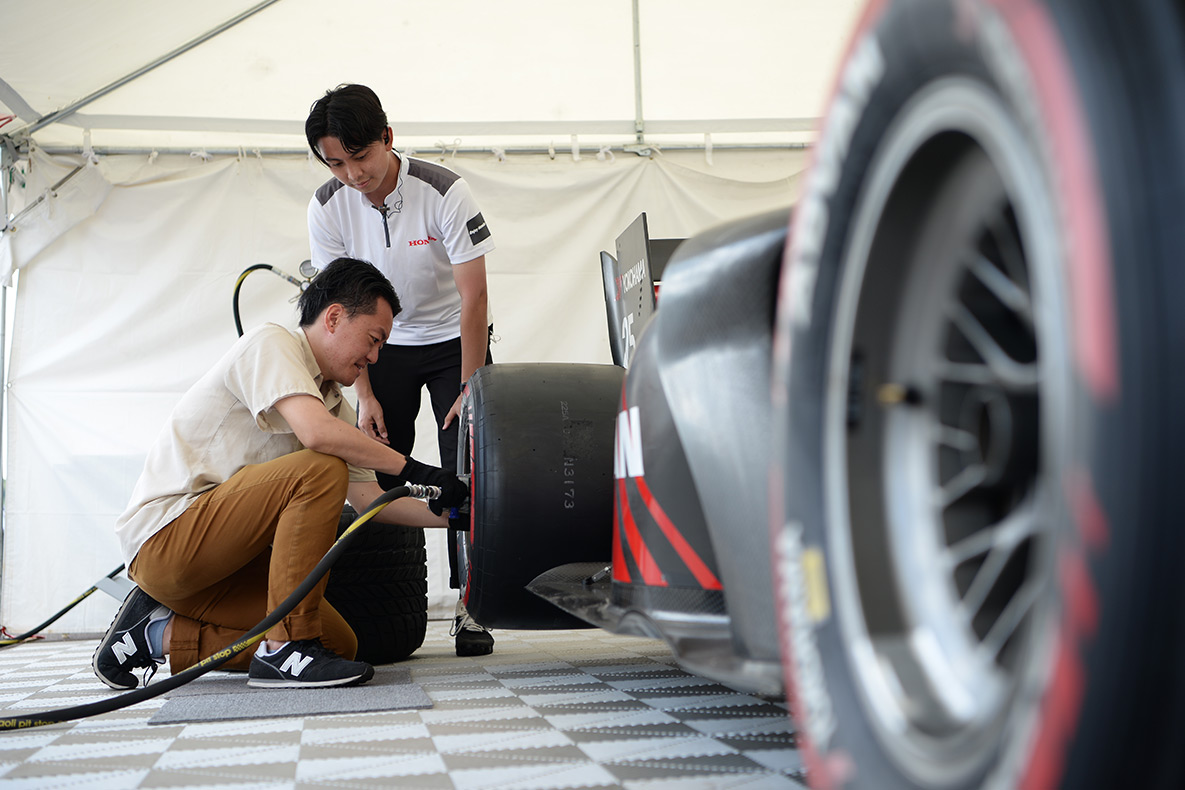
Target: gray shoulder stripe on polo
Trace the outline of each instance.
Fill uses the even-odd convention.
[[[419,160],[411,160],[409,164],[408,175],[424,182],[433,188],[443,197],[460,176],[452,171],[432,163]]]
[[[315,195],[320,205],[324,206],[331,198],[344,184],[336,178],[333,178],[323,184],[316,190]]]

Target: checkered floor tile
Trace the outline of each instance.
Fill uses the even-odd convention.
[[[148,718],[165,703],[161,697],[97,717],[25,731],[0,732],[0,788],[69,788],[76,790],[131,788],[481,788],[635,788],[642,790],[805,788],[806,782],[785,700],[748,695],[681,670],[663,643],[591,630],[539,632],[497,630],[495,653],[479,658],[456,658],[446,622],[430,622],[424,646],[405,665],[434,702],[432,709],[175,725],[148,725]],[[0,709],[13,716],[102,699],[111,692],[93,677],[89,663],[97,640],[36,642],[0,650]]]

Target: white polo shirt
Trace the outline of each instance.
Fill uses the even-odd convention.
[[[465,180],[444,166],[401,155],[397,185],[379,209],[360,191],[347,187],[334,177],[317,189],[307,209],[312,263],[320,270],[337,257],[351,257],[372,263],[389,278],[402,305],[387,342],[396,345],[426,345],[460,337],[461,300],[450,266],[470,261],[495,249],[489,230]]]
[[[304,448],[274,405],[285,397],[305,393],[322,400],[330,413],[354,427],[357,418],[353,406],[343,397],[339,383],[324,380],[304,332],[268,323],[247,331],[227,353],[181,397],[150,451],[127,508],[117,521],[115,529],[126,564],[130,564],[144,542],[184,512],[202,493],[222,483],[247,465],[263,463]],[[350,481],[362,482],[375,480],[374,472],[350,467]]]

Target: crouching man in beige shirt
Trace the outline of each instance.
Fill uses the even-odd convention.
[[[334,543],[342,506],[347,500],[360,512],[381,493],[374,470],[444,489],[436,508],[462,505],[468,490],[454,474],[419,463],[358,431],[354,409],[341,395],[378,356],[401,305],[387,278],[369,263],[340,257],[322,271],[300,297],[300,329],[268,324],[246,333],[181,399],[149,453],[129,505],[115,526],[131,579],[136,582],[95,653],[93,667],[99,679],[112,688],[135,688],[139,683],[132,669],[145,668],[145,684],[167,654],[174,674],[238,640],[296,588]],[[373,677],[373,667],[353,660],[358,643],[348,623],[323,599],[325,578],[268,633],[253,655],[247,650],[223,665],[223,669],[249,669],[248,685],[267,687],[317,687],[359,684]],[[417,527],[447,527],[447,519],[416,499],[401,498],[380,511],[375,520]]]

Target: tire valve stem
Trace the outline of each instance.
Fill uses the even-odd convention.
[[[881,384],[877,391],[877,401],[884,406],[894,406],[901,405],[916,406],[921,404],[923,400],[921,392],[916,387],[893,382]]]

